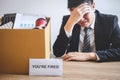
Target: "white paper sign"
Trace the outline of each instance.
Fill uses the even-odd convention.
[[[43,75],[46,76],[44,75],[48,76],[46,75],[51,76],[62,76],[63,66],[62,59],[30,59],[29,62],[29,75]]]

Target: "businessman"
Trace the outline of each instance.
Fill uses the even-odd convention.
[[[96,61],[100,62],[111,61],[120,61],[120,29],[118,24],[118,20],[117,16],[113,15],[103,14],[99,12],[99,11],[95,9],[95,4],[93,0],[68,0],[68,7],[70,11],[71,14],[70,15],[66,15],[64,16],[59,34],[53,46],[53,52],[56,57],[60,57],[64,59],[62,60],[69,61],[73,60],[78,61]]]

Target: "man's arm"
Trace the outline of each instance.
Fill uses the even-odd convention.
[[[110,35],[108,35],[112,37],[110,38],[111,48],[106,50],[102,50],[96,51],[96,53],[100,59],[99,61],[101,62],[108,61],[120,61],[120,28],[118,24],[118,20],[117,16],[113,16],[112,19],[112,21],[109,23],[112,24],[108,27],[112,26],[111,31],[112,31]],[[111,19],[107,18],[110,20],[111,20]]]
[[[69,17],[70,16],[64,16],[62,22],[62,23],[59,34],[57,37],[57,38],[53,46],[53,52],[56,57],[60,57],[65,53],[69,40],[69,36],[68,38],[65,32],[64,27]]]

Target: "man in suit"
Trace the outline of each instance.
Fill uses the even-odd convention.
[[[69,61],[73,60],[78,61],[86,61],[90,60],[102,62],[107,61],[119,61],[120,59],[120,29],[118,24],[118,20],[117,16],[113,15],[109,15],[100,13],[99,11],[95,9],[95,4],[93,0],[68,0],[68,8],[70,9],[70,13],[72,14],[64,16],[63,19],[61,27],[60,32],[53,46],[53,52],[56,57],[62,57],[64,61]],[[89,39],[88,36],[85,43],[85,38],[86,34],[84,30],[86,29],[84,28],[89,28]],[[90,49],[86,51],[84,51],[84,46],[86,46]],[[88,47],[88,43],[89,45],[89,47]]]

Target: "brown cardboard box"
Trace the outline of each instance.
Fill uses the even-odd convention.
[[[37,29],[1,29],[0,32],[0,73],[5,73],[22,74],[28,74],[29,70],[29,58],[49,58],[50,56],[50,18],[47,26],[48,27],[43,30]]]

